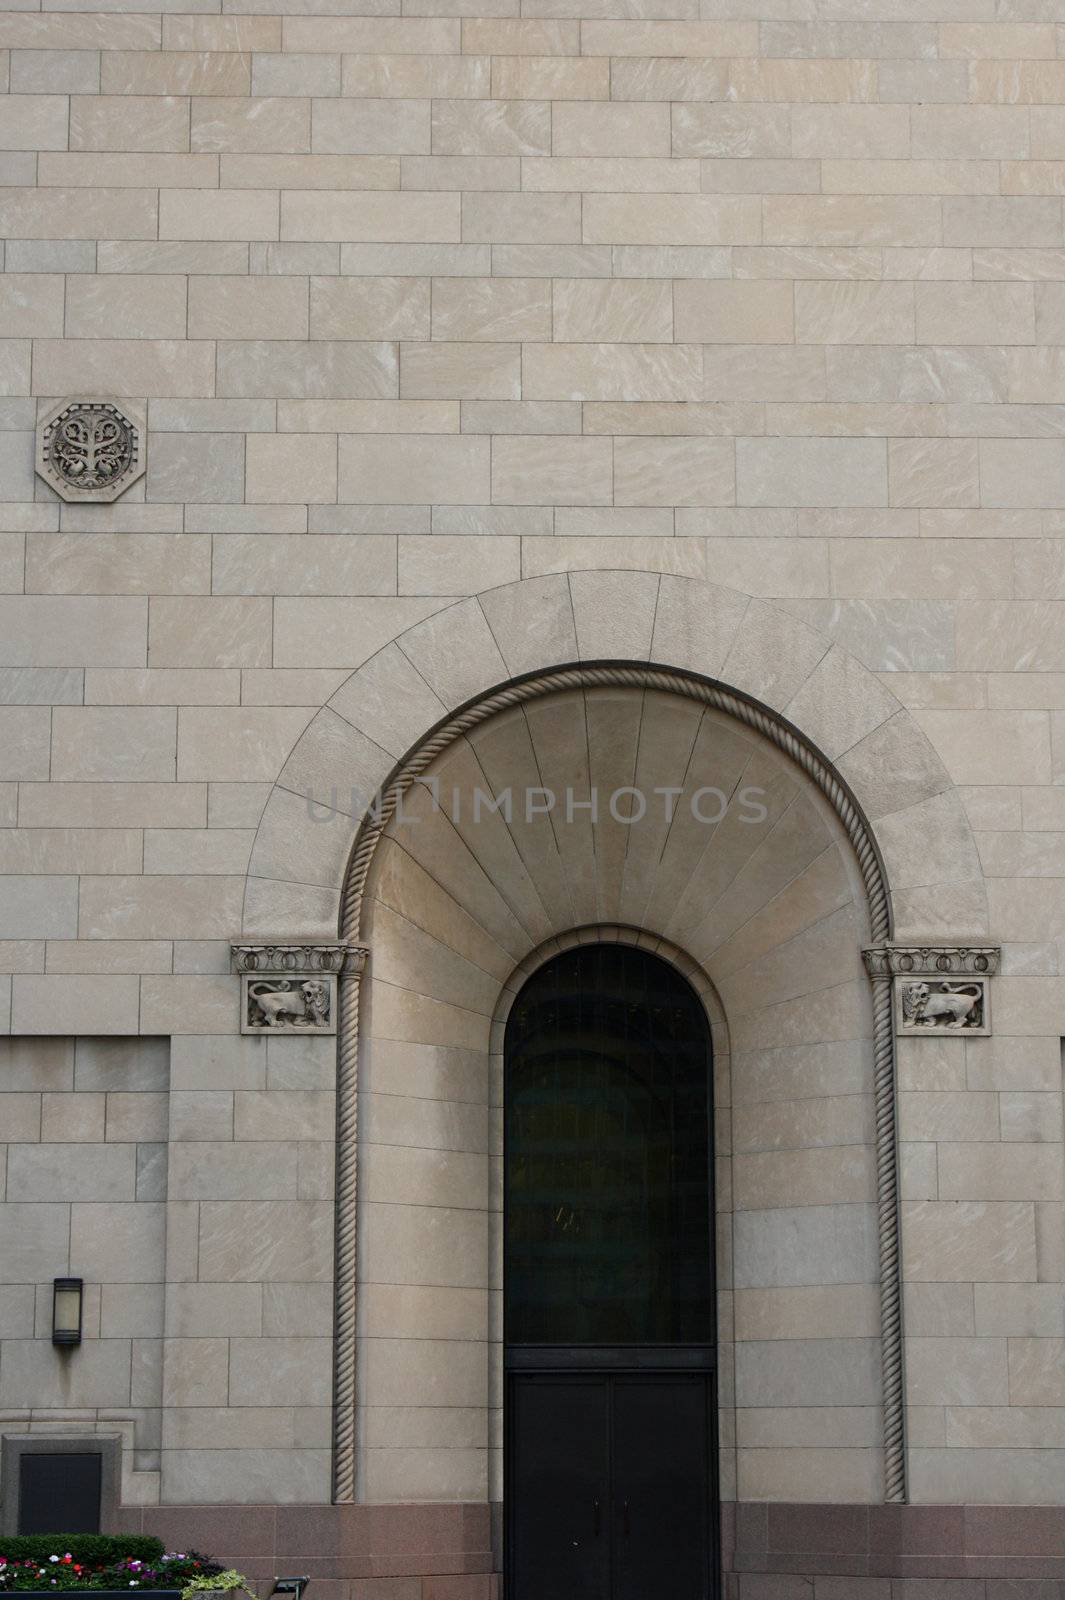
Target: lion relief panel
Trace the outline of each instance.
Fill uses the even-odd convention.
[[[276,976],[257,978],[246,976],[243,981],[242,1031],[246,1033],[293,1031],[327,1033],[335,1033],[335,978],[327,975],[293,977]]]
[[[862,953],[871,978],[892,981],[894,988],[896,1032],[900,1035],[917,1035],[941,1032],[987,1035],[991,1033],[990,984],[999,967],[1001,952],[997,945],[948,946],[891,944],[867,949]]]
[[[274,1033],[335,1034],[337,1030],[337,995],[339,974],[352,968],[356,951],[341,942],[333,944],[294,943],[232,946],[232,954],[241,985],[240,1028],[243,1034]]]
[[[932,1031],[964,1031],[968,1033],[985,1034],[990,1032],[990,1014],[987,979],[975,978],[962,982],[921,978],[896,980],[896,990],[898,1030],[900,1034],[922,1033]]]

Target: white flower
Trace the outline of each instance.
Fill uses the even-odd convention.
[[[52,1563],[57,1563],[61,1558],[57,1555],[54,1554],[49,1557],[49,1561]]]

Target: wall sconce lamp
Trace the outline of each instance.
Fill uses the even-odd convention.
[[[302,1600],[303,1591],[309,1583],[311,1578],[307,1575],[291,1577],[275,1577],[273,1589],[271,1591],[271,1600],[273,1596],[292,1596],[296,1600]]]
[[[68,1347],[80,1345],[82,1337],[83,1278],[64,1277],[53,1279],[52,1343],[57,1346]]]

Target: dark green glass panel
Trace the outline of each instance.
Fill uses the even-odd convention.
[[[589,945],[564,953],[540,968],[523,988],[509,1016],[505,1043],[506,1187],[505,1340],[513,1345],[709,1344],[713,1339],[710,1036],[699,998],[675,969],[656,956],[622,945]]]

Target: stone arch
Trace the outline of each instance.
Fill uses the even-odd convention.
[[[306,727],[286,762],[260,820],[250,861],[244,902],[243,937],[269,936],[284,928],[335,938],[353,838],[373,798],[407,755],[460,708],[515,679],[574,663],[639,662],[670,668],[722,685],[786,723],[824,757],[855,798],[886,867],[894,933],[899,939],[987,935],[987,895],[971,830],[954,786],[929,739],[878,676],[824,634],[771,603],[707,581],[642,571],[584,570],[517,581],[457,602],[403,631],[359,665]]]
[[[249,873],[244,936],[286,928],[360,941],[365,887],[393,799],[468,729],[511,706],[568,689],[619,686],[685,696],[745,726],[798,766],[817,789],[854,850],[868,905],[867,938],[986,932],[983,884],[968,824],[949,779],[928,741],[878,678],[825,637],[774,606],[713,584],[651,573],[606,571],[525,580],[456,603],[406,631],[355,670],[298,741],[263,816]],[[897,1180],[895,1162],[893,1041],[888,985],[874,984],[876,1175],[884,1406],[885,1498],[904,1498]],[[356,1280],[355,1133],[359,983],[347,983],[342,1014],[339,1148],[336,1492],[339,1499],[353,1497]],[[366,815],[371,796],[385,791],[385,820]],[[309,795],[319,820],[331,826],[306,827]]]

